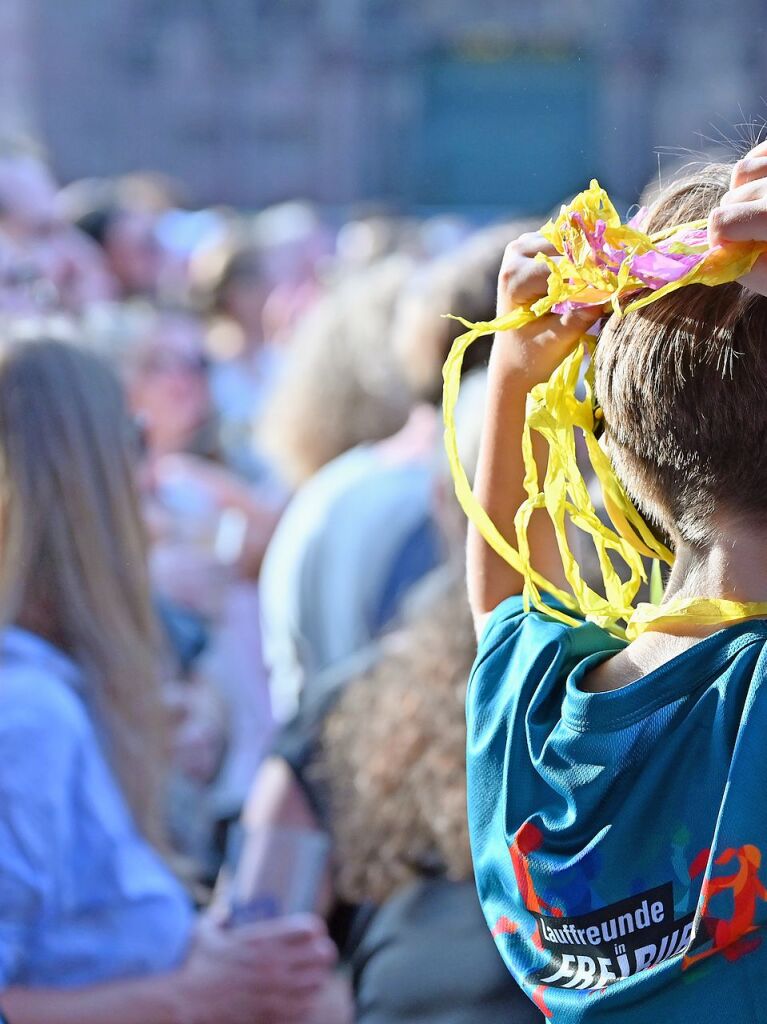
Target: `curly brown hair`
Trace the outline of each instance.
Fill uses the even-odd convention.
[[[331,827],[336,851],[337,893],[351,902],[382,902],[403,884],[423,874],[437,872],[457,881],[472,877],[466,813],[464,701],[467,681],[477,646],[461,571],[451,567],[430,583],[430,593],[404,627],[387,637],[377,664],[350,684],[325,722],[316,770],[329,795]]]

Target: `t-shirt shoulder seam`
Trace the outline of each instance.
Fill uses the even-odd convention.
[[[560,646],[562,637],[566,637],[567,653],[571,650],[571,634],[577,627],[571,626],[545,614],[538,609],[533,608],[528,611],[521,610],[516,613],[509,613],[501,617],[488,619],[478,644],[477,653],[472,675],[509,639],[509,632],[503,628],[512,619],[520,620],[514,632],[518,632],[534,622],[546,627],[553,627],[552,632],[546,637],[545,646],[553,644]],[[493,643],[489,643],[490,636],[495,633]],[[495,616],[500,604],[490,615]]]

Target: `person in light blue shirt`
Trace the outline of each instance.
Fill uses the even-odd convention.
[[[137,828],[116,781],[103,756],[103,747],[87,705],[88,689],[83,673],[70,658],[33,633],[11,626],[0,635],[0,985],[73,986],[106,980],[118,973],[132,976],[173,969],[184,960],[193,924],[193,911],[185,891]]]
[[[271,671],[272,700],[278,720],[284,721],[297,711],[306,684],[310,687],[319,675],[365,647],[393,618],[409,586],[440,560],[439,540],[432,513],[434,472],[430,449],[387,462],[382,444],[358,446],[329,463],[303,485],[286,509],[266,553],[261,576],[261,613],[265,655]]]
[[[148,582],[145,536],[133,479],[137,458],[136,432],[114,373],[92,353],[45,336],[0,344],[0,856],[0,1009],[16,1024],[240,1024],[306,1021],[335,955],[321,923],[310,916],[235,928],[196,913],[164,859],[163,817],[164,712],[159,681],[161,658]]]
[[[676,555],[664,598],[683,602],[628,645],[591,621],[560,622],[562,608],[544,594],[544,611],[525,607],[522,577],[471,528],[468,546],[468,586],[479,644],[467,694],[469,825],[478,891],[486,919],[507,967],[547,1020],[560,1024],[680,1022],[755,1024],[766,1020],[767,936],[767,769],[765,765],[767,644],[767,257],[742,281],[716,287],[689,285],[638,311],[608,320],[594,354],[595,390],[604,418],[604,443],[621,483]],[[550,375],[604,310],[593,308],[543,318],[495,337],[475,494],[504,537],[514,537],[514,515],[527,496],[522,449],[526,394]],[[708,241],[725,249],[729,239],[767,239],[767,145],[733,168],[712,166],[670,185],[648,211],[648,232],[710,217]],[[536,257],[556,254],[541,234],[527,234],[508,247],[499,278],[499,314],[533,303],[546,292],[549,266]],[[535,512],[528,532],[532,566],[561,591],[568,585],[550,521]]]

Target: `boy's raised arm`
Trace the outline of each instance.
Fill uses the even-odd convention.
[[[502,534],[514,543],[514,516],[526,497],[521,443],[527,394],[534,385],[546,381],[598,315],[580,312],[562,318],[550,314],[517,331],[497,333],[490,361],[487,400],[474,493]],[[709,238],[714,242],[767,240],[767,142],[762,142],[734,166],[730,189],[709,218]],[[469,598],[478,634],[487,616],[502,600],[523,590],[521,576],[489,547],[470,523],[467,554],[467,578]],[[534,259],[538,252],[556,253],[543,236],[533,233],[523,235],[507,247],[498,281],[498,316],[519,304],[531,302],[546,293],[548,268]],[[544,512],[534,513],[528,533],[532,565],[557,587],[567,588],[552,526]],[[762,294],[767,294],[767,254],[740,283]],[[545,471],[545,445],[535,448],[541,474]]]
[[[525,498],[522,441],[526,397],[533,385],[546,381],[598,315],[578,313],[561,317],[549,314],[517,331],[501,332],[495,335],[489,368],[488,390],[474,493],[502,534],[514,543],[514,516]],[[522,577],[488,546],[474,526],[470,524],[467,551],[467,585],[475,627],[479,635],[489,613],[505,598],[522,592]],[[499,275],[498,292],[498,315],[503,315],[519,303],[528,303],[545,294],[549,268],[533,259],[538,252],[556,253],[540,234],[524,234],[507,247]],[[545,512],[535,512],[528,533],[533,566],[554,585],[567,588],[552,526]],[[545,472],[545,445],[535,451],[541,472]]]

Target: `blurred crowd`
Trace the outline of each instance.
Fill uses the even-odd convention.
[[[151,173],[78,181],[61,188],[43,152],[26,142],[0,143],[0,587],[7,640],[0,655],[0,819],[0,890],[12,922],[0,904],[0,1005],[11,1022],[107,1019],[153,1023],[152,1009],[91,1018],[84,1003],[67,1019],[32,997],[42,987],[87,992],[88,986],[174,973],[180,990],[194,992],[187,1020],[388,1024],[399,1020],[469,1024],[481,1004],[485,1023],[538,1019],[505,971],[481,917],[472,878],[465,814],[463,700],[475,645],[462,579],[463,526],[441,445],[441,365],[461,325],[439,314],[491,319],[500,255],[521,225],[475,226],[453,215],[424,220],[367,213],[336,223],[306,202],[293,202],[250,214],[225,208],[190,209],[179,184]],[[79,791],[87,766],[34,818],[24,757],[13,706],[4,704],[3,676],[31,655],[30,636],[76,664],[84,681],[76,688],[130,825],[113,825],[114,809],[85,794],[63,831],[44,838],[58,874],[44,887],[26,859],[40,821]],[[314,915],[291,928],[278,921],[245,924],[241,949],[232,922],[233,848],[269,832],[324,839],[302,907]],[[476,459],[487,349],[475,344],[457,412],[464,465]],[[56,775],[56,745],[40,724],[61,722],[47,706],[36,718],[37,759]],[[133,831],[184,889],[160,917],[152,901],[171,891]],[[129,544],[125,485],[136,492],[145,547]],[[66,955],[45,935],[46,921],[66,939]],[[13,552],[8,508],[21,516]],[[125,438],[130,480],[118,484]],[[7,811],[15,798],[30,839]],[[149,596],[149,615],[136,614],[142,586]],[[248,982],[230,964],[254,961]],[[147,806],[154,776],[160,779],[157,807]],[[85,889],[95,877],[111,879],[95,893]],[[150,635],[151,666],[138,655]],[[266,984],[257,967],[277,962]]]

